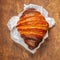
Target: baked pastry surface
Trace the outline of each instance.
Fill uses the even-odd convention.
[[[42,16],[40,12],[37,11],[33,8],[29,8],[31,9],[26,10],[22,15],[20,18],[20,20],[18,22],[16,27],[21,35],[21,36],[24,40],[24,41],[28,46],[30,50],[31,48],[31,50],[37,47],[42,40],[47,31],[49,27],[49,25],[44,17],[45,16]]]

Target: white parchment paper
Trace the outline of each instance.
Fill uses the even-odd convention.
[[[24,41],[24,40],[20,35],[20,34],[16,28],[17,23],[20,19],[20,17],[21,17],[23,12],[30,8],[34,8],[38,11],[44,16],[46,20],[49,24],[49,28],[50,28],[55,25],[55,22],[53,18],[49,17],[48,16],[48,12],[41,6],[36,5],[34,4],[30,4],[28,5],[24,4],[24,10],[21,12],[16,16],[11,17],[7,24],[8,27],[10,31],[10,35],[13,41],[15,41],[15,42],[20,44],[21,45],[27,50],[33,54],[36,52],[36,51],[44,41],[47,37],[48,39],[48,30],[42,40],[43,41],[39,43],[38,48],[37,46],[34,50],[30,50],[28,47],[28,46]]]

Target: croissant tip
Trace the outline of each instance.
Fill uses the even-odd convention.
[[[28,46],[28,48],[32,50],[36,48],[42,40],[36,41],[38,40],[30,39],[26,39],[24,40],[25,42]]]

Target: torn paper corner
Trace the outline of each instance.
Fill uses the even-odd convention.
[[[10,34],[13,41],[15,41],[15,42],[20,44],[21,45],[27,50],[33,54],[36,52],[36,51],[44,41],[47,37],[48,39],[48,30],[42,40],[43,41],[39,43],[41,44],[37,45],[39,46],[37,47],[33,50],[31,50],[29,49],[27,44],[25,43],[23,39],[20,35],[20,34],[16,28],[17,23],[20,19],[21,15],[22,17],[23,12],[27,10],[29,8],[34,8],[38,11],[42,13],[41,14],[45,17],[46,20],[49,24],[49,28],[51,28],[54,24],[55,26],[55,22],[53,18],[49,17],[48,16],[48,12],[41,6],[40,6],[33,4],[25,5],[24,3],[24,10],[21,12],[16,16],[14,16],[9,20],[7,25],[10,31]]]
[[[16,26],[19,19],[19,17],[18,16],[14,16],[10,18],[7,24],[7,25],[9,29],[10,30],[11,30]]]
[[[48,17],[47,19],[46,17],[46,20],[49,24],[49,28],[53,27],[55,25],[55,21],[54,18],[52,18]]]

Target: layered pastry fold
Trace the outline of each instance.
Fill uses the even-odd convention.
[[[18,31],[21,35],[21,36],[24,40],[24,42],[28,45],[29,49],[33,50],[33,49],[37,47],[42,40],[47,31],[49,27],[49,25],[44,17],[45,16],[42,16],[40,12],[36,11],[34,8],[30,8],[25,11],[24,12],[20,18],[21,19],[17,22],[17,26],[16,27]]]

